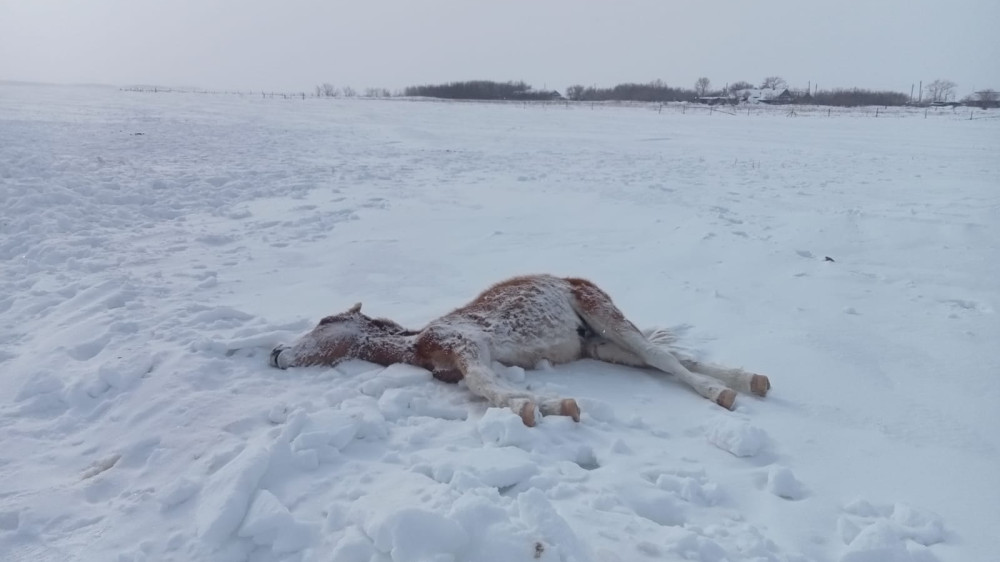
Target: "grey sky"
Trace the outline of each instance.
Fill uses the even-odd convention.
[[[563,91],[568,84],[605,85],[661,79],[672,85],[691,87],[698,76],[709,76],[714,88],[739,79],[758,83],[765,75],[782,75],[792,86],[804,88],[809,80],[823,88],[853,86],[909,92],[911,84],[943,77],[958,83],[959,98],[975,89],[1000,88],[1000,0],[707,0],[490,0],[359,0],[353,1],[285,0],[0,0],[0,79],[51,82],[141,84],[300,91],[326,80],[339,86],[400,88],[411,84],[480,78],[500,80],[517,79]]]

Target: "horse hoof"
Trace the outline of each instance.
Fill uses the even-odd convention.
[[[536,425],[535,416],[536,406],[534,402],[526,399],[517,412],[526,427],[533,427]]]
[[[750,385],[750,389],[753,394],[763,397],[766,396],[771,387],[768,377],[763,375],[755,374],[751,378]]]
[[[733,409],[736,397],[736,393],[730,389],[724,389],[718,396],[715,401],[718,405],[723,407],[729,410]]]
[[[563,399],[560,404],[560,415],[571,417],[575,423],[580,421],[580,409],[577,403],[574,399]]]

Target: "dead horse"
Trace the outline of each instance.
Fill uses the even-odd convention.
[[[419,331],[408,330],[393,321],[362,315],[360,302],[344,312],[323,318],[316,327],[289,346],[279,344],[270,354],[269,365],[280,368],[335,364],[346,359],[360,359],[383,365],[405,363],[425,368],[440,380],[453,383],[464,379],[469,389],[495,406],[512,408],[528,427],[535,425],[537,415],[565,415],[579,422],[580,409],[575,399],[544,397],[510,387],[500,380],[491,367],[492,361],[530,369],[543,360],[556,364],[587,358],[637,367],[649,367],[675,376],[706,398],[728,409],[733,409],[737,391],[765,396],[770,388],[768,377],[738,369],[703,363],[676,354],[666,344],[674,340],[670,331],[641,332],[613,303],[611,298],[593,282],[578,278],[562,278],[549,275],[530,275],[511,278],[488,288],[468,304],[434,320]]]

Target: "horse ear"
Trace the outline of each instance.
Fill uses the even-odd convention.
[[[358,302],[350,308],[347,312],[350,313],[357,313],[361,311],[362,303]]]

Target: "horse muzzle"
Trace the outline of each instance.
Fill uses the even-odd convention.
[[[268,362],[271,367],[278,368],[283,370],[287,368],[287,364],[283,364],[280,360],[281,352],[289,348],[282,344],[280,344],[271,351]]]

